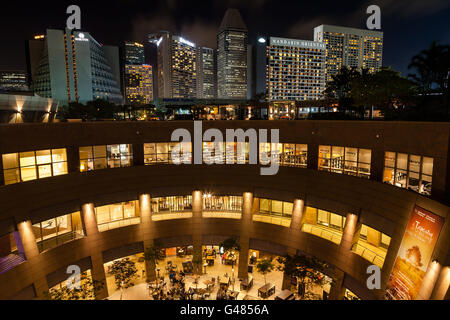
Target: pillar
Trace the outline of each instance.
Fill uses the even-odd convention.
[[[133,162],[133,166],[137,166],[144,165],[144,151],[143,144],[141,143],[134,143],[133,145],[132,143]]]
[[[104,299],[108,297],[108,291],[104,267],[103,257],[102,253],[99,249],[100,246],[98,244],[100,237],[100,233],[99,233],[95,214],[94,205],[93,203],[87,203],[82,205],[82,214],[83,224],[85,228],[87,240],[87,245],[89,246],[89,250],[91,254],[91,274],[94,285],[94,289],[95,297],[98,301]]]
[[[353,213],[348,213],[346,217],[346,221],[343,232],[342,238],[340,244],[340,251],[350,251],[353,245],[353,244],[357,242],[359,236],[359,232],[362,224],[358,221],[358,215],[357,215]]]
[[[384,171],[384,150],[372,150],[371,155],[370,177],[370,180],[381,182],[383,181]]]
[[[305,208],[304,204],[304,200],[299,199],[295,199],[294,202],[292,216],[290,228],[293,230],[300,231],[302,226],[302,221],[304,209]]]
[[[151,211],[151,198],[149,194],[141,194],[139,197],[139,207],[141,219],[141,225],[140,225],[143,242],[144,252],[148,248],[154,246],[153,232],[154,228],[154,224],[152,220]],[[156,265],[154,262],[145,260],[145,265],[146,281],[152,281],[156,280]]]
[[[342,300],[344,299],[345,291],[345,287],[343,286],[343,282],[345,274],[344,272],[338,269],[335,269],[335,274],[332,281],[330,289],[329,300]]]
[[[316,144],[314,144],[310,143],[309,145],[308,143],[307,158],[307,167],[308,169],[317,170],[318,166],[318,150],[319,146]]]
[[[242,218],[241,217],[240,233],[239,240],[241,249],[239,253],[238,272],[238,279],[244,280],[248,278],[249,247],[250,237],[250,230],[252,223],[252,215],[253,197],[253,193],[249,192],[244,192],[243,195]]]
[[[193,228],[193,233],[192,237],[193,243],[193,261],[200,261],[202,258],[202,217],[203,201],[202,196],[203,196],[201,191],[195,190],[192,194],[192,210],[193,218],[192,216]],[[202,266],[203,263],[198,264],[194,263],[194,274],[202,274],[203,269]]]
[[[42,270],[38,265],[40,264],[39,257],[39,250],[36,241],[35,235],[32,229],[32,225],[30,220],[21,222],[17,225],[26,260],[29,262],[32,275],[33,283],[37,299],[45,299],[46,297],[45,293],[47,293],[49,289],[45,273]]]
[[[446,267],[441,268],[441,270],[438,278],[435,284],[435,286],[431,295],[431,300],[442,300],[447,299],[445,295],[449,292],[450,278],[450,267],[446,266]]]
[[[71,173],[80,172],[80,164],[79,151],[79,147],[77,146],[68,146],[67,148],[66,146],[67,163],[67,167],[68,173]]]
[[[417,296],[415,300],[429,300],[430,298],[441,271],[441,265],[435,260],[431,262],[430,262],[427,269]]]

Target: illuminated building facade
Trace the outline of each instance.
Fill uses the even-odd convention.
[[[138,65],[146,64],[145,63],[145,59],[144,48],[143,44],[142,44],[135,42],[130,42],[126,41],[124,44],[124,54],[125,64]]]
[[[153,84],[152,77],[152,67],[149,65],[142,64],[144,65],[125,65],[124,82],[125,97],[126,103],[131,105],[140,104],[150,104],[153,100],[153,92],[152,88]]]
[[[101,45],[89,33],[73,30],[62,30],[48,29],[46,36],[31,40],[28,46],[28,68],[32,77],[31,82],[31,89],[40,96],[56,99],[63,105],[72,102],[86,103],[88,101],[98,99],[104,99],[114,103],[122,103],[122,96],[120,89],[119,53],[117,47]]]
[[[247,96],[247,55],[248,33],[247,28],[238,10],[234,9],[228,9],[221,23],[217,36],[217,70],[218,92],[218,98],[229,99],[245,99]]]
[[[25,72],[21,71],[0,71],[0,91],[26,91],[28,90],[27,81],[27,75]]]
[[[379,70],[382,65],[383,35],[381,31],[368,30],[328,25],[320,25],[314,29],[314,40],[319,42],[326,43],[327,47],[326,52],[326,67],[327,81],[332,81],[332,75],[336,75],[343,66],[352,67],[359,69],[368,69],[370,73]]]
[[[197,94],[197,52],[195,44],[187,40],[180,36],[173,35],[168,32],[161,32],[149,35],[149,41],[157,45],[157,62],[158,98],[195,98]]]
[[[291,39],[271,37],[266,52],[267,61],[266,82],[268,97],[269,101],[296,100],[313,100],[320,99],[325,88],[325,45],[322,43],[303,40]]]
[[[215,50],[210,48],[202,47],[197,47],[197,64],[198,68],[197,77],[197,98],[204,99],[208,99],[215,98],[216,94],[215,77]]]

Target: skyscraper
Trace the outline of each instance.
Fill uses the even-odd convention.
[[[204,99],[211,99],[216,96],[215,77],[215,50],[210,48],[204,47],[197,47],[197,65],[198,69],[197,76],[197,98]]]
[[[239,99],[246,99],[247,95],[247,51],[248,35],[247,28],[238,10],[234,9],[228,9],[225,14],[218,31],[217,38],[217,70],[218,92],[218,98]]]
[[[123,46],[122,55],[122,62],[123,86],[125,101],[126,104],[134,105],[145,104],[150,104],[153,100],[153,73],[152,66],[145,64],[144,44],[126,41]]]
[[[266,49],[266,59],[267,63],[266,70],[266,84],[269,101],[296,100],[313,100],[320,99],[325,88],[325,44],[312,41],[271,37],[269,45]]]
[[[118,47],[100,45],[89,33],[69,29],[63,30],[47,29],[47,34],[29,42],[28,47],[28,61],[31,78],[31,89],[38,95],[59,100],[62,105],[72,102],[78,102],[82,103],[99,98],[115,103],[122,103],[122,96],[120,90],[120,72]]]
[[[158,73],[157,77],[158,85],[158,98],[196,98],[197,94],[197,54],[195,44],[180,36],[176,36],[164,31],[149,35],[149,41],[157,45],[157,57]]]
[[[320,25],[314,29],[314,40],[320,42],[326,43],[327,47],[326,58],[326,67],[327,81],[332,81],[332,75],[335,75],[343,66],[352,67],[359,69],[368,69],[370,73],[379,70],[382,65],[383,32],[379,31],[352,28],[346,27],[326,25]]]
[[[144,45],[140,43],[134,42],[125,41],[123,50],[124,52],[124,63],[130,65],[141,65],[145,64],[145,62]]]

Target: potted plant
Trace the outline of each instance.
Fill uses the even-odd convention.
[[[263,274],[264,278],[265,284],[267,284],[266,277],[266,275],[274,270],[275,266],[272,261],[271,259],[265,258],[264,258],[257,263],[256,267],[258,272],[262,274]]]
[[[144,252],[144,259],[147,272],[147,282],[151,281],[156,280],[156,276],[155,272],[154,272],[159,261],[163,260],[165,258],[164,257],[161,251],[162,249],[161,244],[159,241],[155,240],[152,246],[146,248]]]

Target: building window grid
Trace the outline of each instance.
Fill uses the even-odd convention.
[[[334,146],[320,145],[319,149],[318,170],[357,176],[369,179],[370,178],[371,156],[371,150],[367,149],[348,147]],[[346,156],[352,151],[352,149],[356,151],[356,160]],[[368,155],[368,161],[362,161],[361,155],[365,151]]]
[[[181,212],[192,211],[192,195],[188,195],[186,196],[172,196],[152,198],[151,201],[152,210],[152,214],[159,214],[170,213]]]
[[[95,212],[98,229],[101,232],[130,225],[137,224],[141,223],[138,201],[136,200],[132,200],[103,206],[95,207]]]
[[[132,150],[132,146],[129,144],[117,144],[113,145],[104,145],[80,147],[79,149],[80,161],[80,172],[110,168],[127,167],[132,166],[133,159]]]
[[[203,194],[203,210],[210,211],[219,211],[242,212],[243,199],[242,196],[216,196],[208,194]]]

